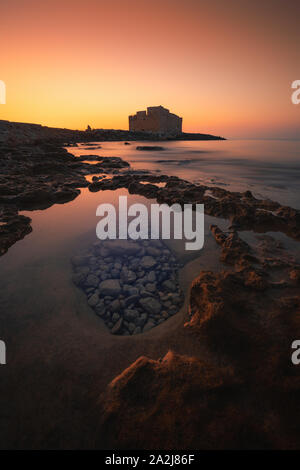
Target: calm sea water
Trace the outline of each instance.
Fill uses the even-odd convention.
[[[124,145],[124,142],[109,142],[99,143],[102,149],[95,149],[82,145],[77,148],[71,148],[70,152],[76,155],[93,154],[108,156],[120,156],[129,162],[133,168],[150,170],[171,175],[176,175],[189,181],[225,187],[231,190],[242,191],[251,190],[255,196],[262,198],[269,198],[290,206],[300,209],[300,141],[264,141],[228,140],[226,141],[179,141],[158,143],[154,142],[133,142],[129,145]],[[164,147],[164,151],[139,151],[135,149],[139,145],[159,145]]]

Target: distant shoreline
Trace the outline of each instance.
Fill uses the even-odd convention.
[[[208,140],[227,140],[223,137],[209,134],[195,133],[182,133],[177,135],[167,134],[161,134],[145,132],[140,132],[125,130],[104,129],[88,130],[84,131],[50,127],[37,124],[15,122],[0,120],[0,142],[28,142],[28,143],[45,141],[66,142],[101,141],[160,141],[195,140],[199,141]]]

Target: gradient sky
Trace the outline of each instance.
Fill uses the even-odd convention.
[[[300,2],[295,0],[179,0],[0,0],[0,79],[7,83],[7,105],[0,105],[0,119],[39,123],[51,126],[85,129],[88,124],[95,128],[128,128],[128,115],[149,106],[162,105],[183,117],[184,131],[212,133],[235,138],[284,138],[300,136],[300,107],[291,103],[291,83],[300,77]]]

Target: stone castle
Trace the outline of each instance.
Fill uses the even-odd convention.
[[[129,131],[138,131],[177,135],[182,133],[182,118],[174,114],[169,112],[169,110],[161,106],[155,106],[153,107],[147,107],[147,111],[138,111],[135,115],[129,116]]]

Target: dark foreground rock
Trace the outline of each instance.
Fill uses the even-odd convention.
[[[300,334],[299,264],[291,257],[287,257],[281,245],[270,235],[257,237],[258,242],[253,248],[241,239],[238,233],[231,236],[212,226],[216,240],[222,247],[221,255],[228,268],[222,272],[202,271],[193,283],[190,294],[190,317],[184,325],[186,337],[199,343],[199,358],[170,353],[158,360],[141,357],[114,379],[101,396],[100,436],[104,436],[104,448],[139,449],[287,449],[298,449],[300,440],[298,404],[300,384],[299,369],[291,361],[292,343]]]
[[[18,215],[16,207],[4,206],[0,206],[0,256],[6,253],[10,246],[11,246],[19,240],[23,238],[32,231],[31,224],[31,219],[22,215]]]
[[[18,215],[19,210],[45,209],[54,204],[61,204],[71,201],[80,194],[80,188],[89,186],[85,176],[91,174],[110,175],[130,166],[118,157],[97,157],[90,156],[82,158],[77,158],[59,145],[51,143],[29,144],[24,143],[17,145],[10,142],[0,145],[0,164],[1,168],[0,181],[0,255],[4,254],[10,246],[31,232],[30,218]],[[87,163],[88,160],[97,162],[93,164]]]
[[[120,375],[113,380],[103,398],[105,402],[104,413],[100,423],[106,431],[101,444],[104,448],[133,449],[162,449],[185,450],[198,448],[201,441],[201,449],[240,447],[240,443],[249,436],[239,434],[245,425],[245,418],[238,415],[238,406],[232,411],[230,400],[230,393],[236,396],[239,386],[233,376],[233,371],[229,368],[222,368],[210,366],[195,358],[179,355],[169,352],[165,357],[157,361],[142,356]],[[219,410],[213,417],[211,410]],[[219,403],[223,404],[222,410]],[[252,435],[249,444],[253,440]]]
[[[254,230],[258,232],[275,231],[281,231],[296,240],[300,240],[300,211],[280,204],[270,200],[263,200],[255,198],[250,191],[244,192],[232,192],[221,188],[191,183],[175,176],[147,174],[133,174],[130,170],[115,176],[108,180],[90,183],[89,190],[93,192],[103,190],[112,190],[126,187],[131,194],[138,194],[148,198],[155,198],[159,203],[174,204],[204,204],[205,214],[230,220],[232,230]],[[166,183],[163,187],[157,185],[156,183]]]

